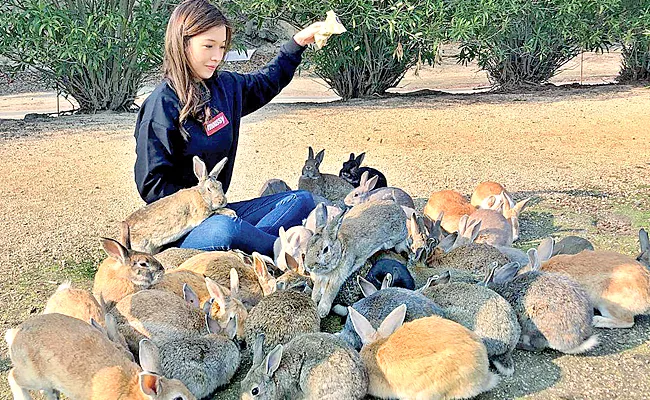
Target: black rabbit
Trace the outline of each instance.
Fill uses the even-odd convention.
[[[339,173],[339,176],[357,188],[360,184],[360,179],[363,172],[368,171],[369,173],[369,177],[378,176],[378,180],[375,188],[387,187],[387,182],[385,177],[379,170],[369,167],[361,167],[361,164],[365,156],[365,152],[364,152],[355,157],[354,153],[350,153],[350,159],[342,164],[343,166]]]

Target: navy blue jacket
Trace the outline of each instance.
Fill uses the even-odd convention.
[[[226,192],[231,180],[238,142],[241,117],[253,112],[270,102],[281,90],[289,84],[300,62],[304,48],[291,39],[282,46],[278,55],[268,64],[259,71],[247,74],[219,71],[211,78],[205,81],[212,97],[209,103],[213,117],[222,111],[230,123],[208,137],[202,122],[190,116],[183,124],[189,139],[183,137],[179,128],[179,118],[181,107],[178,97],[166,80],[158,85],[142,105],[137,119],[135,131],[136,146],[135,179],[138,191],[145,202],[150,203],[185,188],[196,185],[197,179],[193,173],[192,156],[199,156],[206,164],[208,172],[224,157],[228,156],[228,162],[218,177]]]

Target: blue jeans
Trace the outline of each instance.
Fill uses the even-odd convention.
[[[250,254],[254,251],[273,257],[273,246],[281,226],[287,229],[292,226],[300,225],[315,207],[313,199],[310,193],[306,191],[290,191],[234,203],[229,203],[227,207],[235,211],[238,217],[234,218],[224,215],[214,215],[205,220],[178,242],[177,247],[214,251],[221,250],[238,249]]]

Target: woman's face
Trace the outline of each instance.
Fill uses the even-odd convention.
[[[196,77],[203,79],[209,79],[213,74],[224,57],[226,48],[226,26],[218,26],[210,29],[203,33],[197,35],[190,38],[188,43],[187,54],[192,71],[197,75]]]

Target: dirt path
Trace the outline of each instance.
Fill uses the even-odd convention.
[[[493,179],[503,182],[518,199],[534,194],[534,203],[524,214],[522,224],[522,247],[530,247],[549,234],[559,237],[576,233],[591,239],[597,247],[633,254],[637,251],[636,231],[650,222],[650,130],[650,89],[640,87],[599,87],[575,90],[558,89],[530,94],[413,97],[328,104],[270,105],[244,120],[230,199],[234,201],[254,196],[265,179],[277,177],[295,186],[308,146],[327,149],[322,171],[335,173],[349,152],[367,151],[366,164],[384,170],[390,184],[402,187],[416,197],[421,208],[430,191],[451,187],[468,194],[479,181]],[[42,309],[45,300],[63,279],[71,279],[78,285],[88,287],[96,261],[102,258],[98,236],[116,237],[117,223],[141,205],[132,179],[134,115],[70,116],[45,122],[0,121],[0,197],[2,201],[0,239],[0,327],[3,331]],[[650,394],[650,319],[642,316],[634,329],[600,333],[603,345],[587,356],[573,357],[547,351],[541,354],[516,353],[517,373],[484,398],[511,398],[529,395],[536,399],[642,399]],[[9,367],[4,342],[0,351],[0,399],[10,399],[5,376]]]

